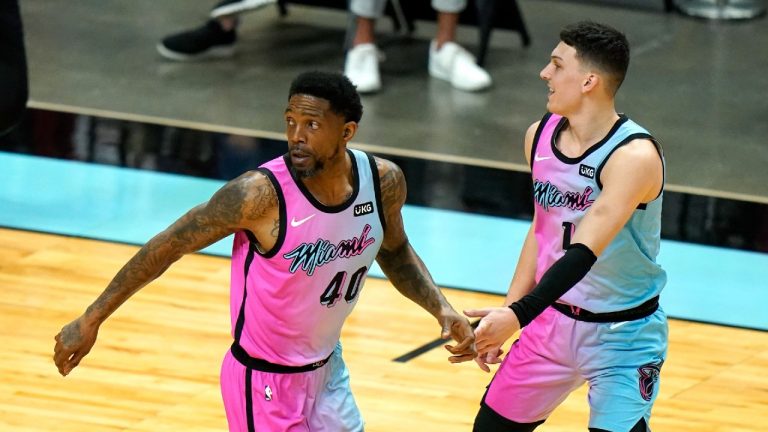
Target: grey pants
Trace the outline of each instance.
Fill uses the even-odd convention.
[[[354,15],[366,18],[371,18],[375,19],[382,16],[385,8],[387,0],[350,0],[350,10]],[[459,13],[466,7],[467,0],[431,0],[432,7],[439,12]],[[404,1],[420,1],[418,0],[401,0]]]

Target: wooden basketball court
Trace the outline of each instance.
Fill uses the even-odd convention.
[[[68,378],[59,377],[52,360],[54,336],[62,326],[81,313],[137,248],[132,246],[0,228],[0,322],[4,349],[0,355],[0,431],[225,431],[226,424],[218,386],[219,363],[230,343],[228,300],[229,260],[201,255],[186,256],[157,281],[142,290],[106,322],[94,350]],[[403,363],[392,360],[436,339],[440,329],[429,315],[400,295],[387,281],[369,278],[356,309],[347,322],[342,337],[355,395],[366,419],[368,432],[417,431],[469,431],[479,402],[490,377],[471,363],[452,365],[445,361],[448,353],[439,347]],[[768,430],[768,333],[673,320],[670,324],[670,352],[662,373],[662,384],[651,425],[655,432],[755,432]],[[545,432],[586,430],[587,408],[585,387],[573,394],[539,430]],[[445,293],[457,309],[495,305],[502,301],[500,296],[445,289]]]

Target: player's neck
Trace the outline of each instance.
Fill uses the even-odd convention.
[[[333,206],[341,204],[347,200],[354,189],[354,179],[351,160],[345,150],[339,161],[328,165],[320,172],[314,176],[302,179],[304,184],[312,195],[321,203],[328,206]]]
[[[597,143],[605,137],[619,118],[612,103],[596,109],[582,110],[577,113],[567,115],[568,125],[569,144],[581,154],[593,145]]]

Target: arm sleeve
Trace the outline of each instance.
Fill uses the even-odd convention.
[[[531,292],[509,306],[515,313],[522,328],[528,324],[564,294],[584,277],[597,259],[594,253],[586,246],[580,243],[575,243],[568,247],[566,253],[551,266],[544,274],[539,282]]]
[[[1,0],[0,5],[0,86],[2,86],[2,97],[0,97],[0,136],[16,124],[21,116],[27,103],[28,92],[27,69],[22,27],[18,0]]]

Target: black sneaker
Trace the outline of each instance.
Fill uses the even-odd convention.
[[[209,20],[206,24],[199,28],[182,32],[165,37],[157,46],[158,52],[165,58],[179,61],[229,57],[234,54],[234,45],[237,39],[235,30],[225,31],[216,20]]]
[[[212,18],[216,18],[227,15],[239,14],[243,12],[255,10],[271,4],[275,4],[278,0],[223,0],[216,5],[211,11],[210,16]]]

